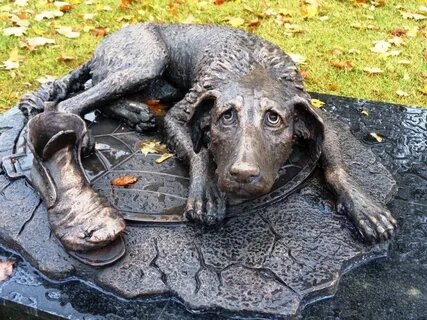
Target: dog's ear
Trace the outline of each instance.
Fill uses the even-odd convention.
[[[191,137],[194,151],[197,153],[199,152],[202,146],[206,146],[209,143],[210,137],[211,111],[215,104],[219,93],[215,91],[211,90],[203,94],[199,97],[195,103],[193,116],[190,122],[191,133]]]
[[[323,120],[319,114],[314,109],[306,99],[299,97],[295,97],[292,101],[294,109],[294,135],[298,138],[306,140],[310,140],[314,142],[319,148],[323,142],[324,138],[324,124]]]

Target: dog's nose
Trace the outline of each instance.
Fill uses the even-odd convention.
[[[250,182],[256,178],[259,177],[260,173],[260,168],[256,165],[245,162],[240,162],[233,164],[229,170],[231,175],[235,178],[237,182],[244,183]]]

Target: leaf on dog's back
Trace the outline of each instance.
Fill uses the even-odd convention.
[[[311,99],[311,102],[312,106],[316,107],[317,108],[322,108],[325,104],[326,103],[322,101],[317,99]]]
[[[121,176],[112,180],[111,183],[114,186],[118,186],[123,187],[128,186],[137,182],[138,181],[138,177],[132,176]]]

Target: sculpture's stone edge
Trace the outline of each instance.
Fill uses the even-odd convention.
[[[348,261],[341,269],[334,280],[318,289],[311,291],[311,294],[304,296],[299,306],[286,315],[297,313],[303,306],[316,300],[319,291],[324,293],[324,295],[332,295],[336,290],[338,285],[338,281],[341,275],[358,265],[366,262],[374,258],[385,255],[387,251],[387,244],[374,247],[362,252]],[[56,259],[64,261],[60,268],[55,273],[50,269],[46,269],[36,261],[21,247],[17,245],[13,238],[5,235],[0,229],[2,241],[10,248],[18,252],[34,265],[43,273],[50,278],[65,279],[73,275],[84,276],[90,273],[87,267],[80,264],[76,264],[74,260],[67,255],[62,255]],[[10,148],[1,148],[0,153],[1,157],[9,155],[13,152],[13,147],[16,139],[25,124],[25,119],[21,113],[15,109],[4,114],[0,119],[0,146],[8,145]],[[209,305],[211,306],[205,306],[198,304],[194,304],[181,298],[179,293],[169,288],[164,288],[164,294],[168,291],[175,295],[190,309],[194,309],[198,310],[203,309],[222,309],[221,306]],[[121,292],[116,288],[107,286],[107,288],[128,298],[134,298],[142,296],[140,295],[134,295],[127,292]],[[387,195],[378,195],[383,197],[383,201],[388,202],[393,196],[395,192],[395,181]],[[91,280],[101,287],[106,287],[105,283],[101,281],[96,277]],[[226,310],[229,311],[237,311],[241,312],[243,310]],[[160,289],[157,294],[163,292]],[[68,266],[64,271],[64,266]],[[253,310],[248,310],[248,312],[253,312]],[[77,266],[78,272],[74,266]]]

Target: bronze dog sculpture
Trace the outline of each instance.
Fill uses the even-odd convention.
[[[30,116],[42,110],[44,101],[55,101],[57,110],[81,115],[95,109],[103,110],[124,120],[139,131],[149,130],[155,126],[154,117],[143,103],[137,99],[123,103],[123,99],[130,99],[147,90],[173,88],[176,102],[164,118],[167,140],[175,153],[190,165],[190,189],[185,213],[188,218],[207,224],[216,224],[224,218],[227,197],[254,198],[269,192],[278,175],[279,169],[288,157],[296,139],[314,139],[321,150],[321,164],[327,184],[337,197],[337,210],[347,214],[367,241],[375,242],[389,239],[395,231],[396,223],[390,212],[361,191],[343,167],[336,134],[330,126],[324,124],[321,114],[310,106],[309,96],[303,89],[302,79],[290,57],[273,44],[241,30],[217,26],[139,24],[126,27],[106,38],[98,47],[89,61],[68,75],[23,98],[19,107]],[[98,233],[100,246],[120,233],[122,229],[105,224],[104,240]],[[64,228],[71,230],[74,225],[87,225],[76,216]],[[74,249],[88,249],[85,245],[68,245]],[[84,241],[91,241],[91,232],[85,232]],[[85,90],[84,85],[89,79],[93,83]],[[78,235],[71,233],[68,238]],[[186,93],[180,96],[177,92]]]

